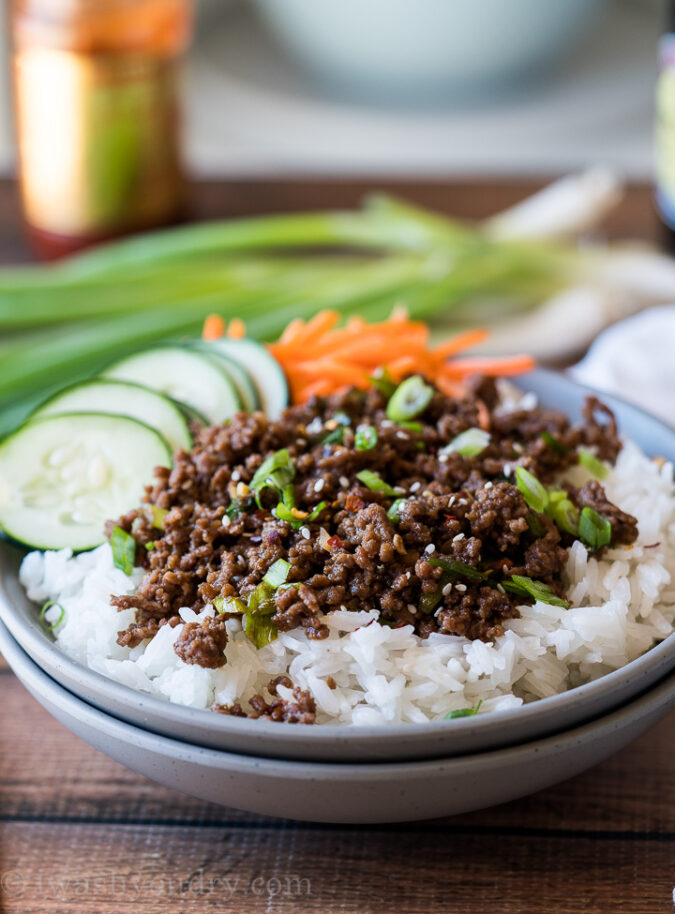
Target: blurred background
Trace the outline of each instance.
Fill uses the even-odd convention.
[[[197,176],[309,174],[389,174],[434,175],[555,174],[602,161],[636,179],[651,175],[653,103],[657,68],[657,42],[665,21],[664,4],[654,0],[566,0],[562,3],[521,0],[350,0],[318,3],[314,0],[199,0],[196,33],[186,66],[186,141],[189,170]],[[8,79],[7,30],[4,26],[0,65],[0,173],[10,173],[13,155]]]

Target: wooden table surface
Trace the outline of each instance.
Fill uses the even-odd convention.
[[[276,912],[374,914],[586,914],[666,914],[673,911],[675,876],[675,715],[669,718],[624,751],[585,774],[539,794],[489,810],[431,822],[379,827],[332,827],[268,819],[204,803],[164,789],[116,764],[71,735],[30,698],[0,658],[0,913],[7,914],[152,914]],[[437,183],[245,181],[195,187],[195,213],[208,216],[351,204],[372,184],[388,187],[423,203],[466,216],[480,216],[516,200],[534,186],[528,182]],[[612,234],[654,237],[656,228],[647,188],[633,188],[609,227]],[[0,263],[26,259],[11,185],[0,183]]]

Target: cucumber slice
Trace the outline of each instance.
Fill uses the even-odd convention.
[[[196,348],[204,352],[217,360],[220,366],[233,383],[239,395],[243,409],[250,413],[261,408],[257,390],[247,370],[237,361],[224,351],[220,344],[220,340],[206,342],[201,341],[195,344]]]
[[[249,374],[257,391],[261,407],[269,419],[276,420],[289,403],[289,395],[287,382],[282,368],[265,347],[252,340],[246,339],[237,340],[229,339],[221,339],[216,341],[219,351],[238,362]]]
[[[57,549],[69,547],[76,551],[92,548],[104,541],[104,521],[117,517],[139,504],[145,485],[151,483],[155,466],[171,466],[171,454],[166,441],[152,428],[132,418],[104,414],[80,413],[36,419],[23,426],[0,444],[0,527],[8,535],[22,544],[39,549]]]
[[[141,384],[183,402],[204,415],[209,423],[216,424],[222,423],[241,409],[241,403],[235,387],[219,366],[217,361],[204,353],[177,346],[167,346],[144,351],[123,359],[104,372],[104,377]]]
[[[53,396],[34,412],[31,419],[67,413],[102,413],[127,416],[143,422],[158,431],[166,440],[172,451],[191,450],[192,441],[187,421],[180,409],[171,399],[149,388],[127,382],[108,379],[96,379],[74,385]]]

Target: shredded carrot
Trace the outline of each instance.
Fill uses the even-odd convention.
[[[246,335],[246,330],[244,322],[239,318],[233,318],[230,322],[227,331],[228,337],[232,339],[243,339]]]
[[[430,345],[429,328],[424,322],[411,320],[403,307],[397,307],[387,321],[369,324],[361,317],[351,315],[341,327],[339,312],[326,310],[318,313],[308,321],[297,318],[291,321],[277,341],[268,345],[269,351],[280,363],[287,377],[293,403],[302,403],[314,396],[326,396],[352,386],[365,389],[370,386],[370,378],[377,370],[386,369],[396,383],[410,374],[421,374],[448,396],[461,397],[466,391],[466,381],[471,375],[484,374],[492,376],[522,374],[534,368],[534,360],[526,355],[498,358],[476,356],[456,357],[462,352],[483,342],[488,336],[487,329],[477,328],[460,333],[436,346]],[[204,324],[204,339],[217,339],[226,329],[218,315],[211,315]],[[229,335],[237,339],[244,335],[244,323],[236,319],[230,322]],[[489,412],[479,402],[479,423],[483,429],[489,426]],[[222,329],[213,322],[214,317],[222,323]]]
[[[206,341],[213,341],[222,338],[226,329],[226,324],[222,317],[218,314],[213,313],[207,316],[204,322],[202,334],[202,338]]]

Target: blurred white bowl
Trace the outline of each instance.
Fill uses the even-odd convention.
[[[500,87],[554,65],[593,22],[607,0],[565,0],[561,2],[538,0],[338,0],[253,0],[262,18],[276,38],[296,60],[322,82],[350,95],[399,101],[428,100],[449,95],[465,95]]]

